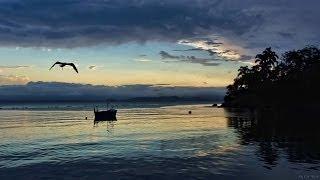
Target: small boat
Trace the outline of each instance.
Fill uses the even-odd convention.
[[[117,111],[116,109],[112,109],[112,108],[107,110],[101,111],[98,110],[98,108],[94,108],[95,119],[93,120],[98,121],[115,121],[117,120],[116,115]]]

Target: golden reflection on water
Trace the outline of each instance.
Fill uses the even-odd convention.
[[[154,108],[119,109],[117,122],[102,122],[94,124],[92,111],[13,111],[1,110],[0,129],[0,173],[11,169],[16,172],[25,172],[23,174],[15,173],[5,173],[9,175],[16,174],[24,176],[28,173],[30,178],[40,174],[34,174],[35,170],[40,171],[55,172],[44,174],[54,177],[58,171],[63,175],[66,173],[87,175],[89,173],[91,177],[95,177],[97,171],[102,175],[111,174],[117,176],[125,174],[129,177],[141,173],[153,177],[154,173],[159,173],[163,175],[169,174],[168,178],[179,173],[187,173],[190,177],[204,179],[222,175],[246,180],[248,174],[254,172],[258,178],[260,174],[271,173],[271,177],[296,177],[294,173],[300,172],[317,172],[317,166],[304,161],[300,164],[294,161],[301,161],[305,154],[309,153],[312,157],[316,157],[318,149],[314,143],[308,146],[308,151],[302,151],[306,144],[297,145],[297,141],[280,141],[279,145],[291,147],[287,156],[285,152],[287,148],[282,149],[275,145],[266,130],[265,126],[261,127],[261,132],[254,128],[254,123],[250,126],[242,121],[247,115],[230,112],[225,112],[224,109],[207,107],[203,105],[184,106]],[[269,132],[274,134],[272,127]],[[27,168],[22,171],[18,168]],[[295,154],[304,155],[300,157]]]
[[[64,138],[65,143],[71,143],[70,141],[77,143],[84,140],[89,141],[99,141],[99,138],[105,138],[105,131],[109,132],[109,136],[123,136],[134,135],[141,140],[145,140],[174,137],[175,135],[183,133],[188,134],[206,133],[208,131],[223,129],[227,129],[227,122],[222,109],[207,108],[202,106],[177,106],[173,107],[140,109],[120,109],[118,113],[118,121],[113,123],[112,128],[109,123],[106,130],[106,124],[102,123],[95,127],[91,118],[93,115],[91,111],[2,111],[2,123],[0,124],[1,132],[0,140],[4,141],[13,139],[22,141],[41,138],[52,139]],[[191,115],[187,114],[189,110],[193,111]],[[84,120],[87,115],[88,120]]]
[[[2,154],[23,153],[28,153],[38,150],[46,154],[45,159],[62,159],[85,158],[98,156],[115,157],[175,157],[210,157],[227,153],[233,153],[239,149],[236,142],[238,138],[233,131],[228,126],[227,120],[223,109],[205,107],[203,104],[196,106],[177,106],[158,108],[119,109],[118,116],[118,121],[112,122],[102,122],[94,125],[92,111],[2,111],[2,122],[0,125],[0,143],[4,148],[0,150]],[[34,157],[29,157],[24,163],[29,162],[31,158],[35,161],[43,159],[43,156],[37,155]],[[16,161],[8,159],[4,164],[18,165]],[[192,110],[192,114],[187,113]],[[84,119],[88,116],[88,120]]]

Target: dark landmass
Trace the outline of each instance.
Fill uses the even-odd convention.
[[[158,97],[140,97],[132,98],[124,101],[129,102],[195,102],[193,101],[200,102],[221,102],[221,98],[217,97],[218,98],[199,97],[187,97],[169,96],[162,96]]]
[[[320,55],[320,51],[317,47],[309,46],[299,50],[293,50],[285,53],[280,57],[269,48],[268,48],[256,56],[256,65],[250,67],[246,66],[240,67],[239,72],[232,85],[227,86],[227,91],[223,105],[224,107],[257,108],[279,107],[283,108],[302,107],[313,109],[319,109],[320,105]]]
[[[74,99],[66,99],[68,100],[56,98],[57,99],[39,99],[35,100],[29,99],[23,99],[5,100],[1,100],[0,98],[0,103],[29,103],[38,103],[45,102],[43,103],[57,102],[62,103],[64,102],[69,103],[73,102],[77,103],[86,102],[105,102],[103,103],[112,102],[128,102],[132,103],[137,102],[205,102],[209,103],[216,102],[222,102],[222,98],[220,97],[212,98],[214,97],[189,97],[169,96],[160,96],[158,97],[139,97],[124,99],[104,99],[100,97],[94,98],[90,97],[90,99],[83,98],[78,100]]]
[[[132,102],[135,101],[158,101],[162,102],[167,101],[207,101],[222,102],[226,89],[223,87],[193,87],[171,86],[165,86],[154,84],[136,84],[132,85],[110,86],[98,85],[82,84],[55,82],[30,82],[24,85],[6,85],[0,86],[0,102],[90,102],[121,101],[121,102],[128,101]]]

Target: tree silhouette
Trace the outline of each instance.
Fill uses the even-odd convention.
[[[295,50],[284,53],[281,58],[269,47],[265,49],[262,53],[256,56],[255,65],[251,67],[243,66],[239,68],[237,77],[234,80],[234,84],[227,86],[227,91],[224,104],[226,106],[230,106],[251,107],[269,105],[289,104],[293,102],[307,104],[317,104],[320,99],[320,94],[318,93],[320,90],[318,83],[320,80],[320,50],[316,47],[312,46],[308,46],[300,50]]]

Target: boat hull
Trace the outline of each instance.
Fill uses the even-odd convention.
[[[95,117],[95,121],[115,121],[117,120],[116,116],[117,110],[113,109],[109,109],[111,110],[101,111],[94,111]]]

